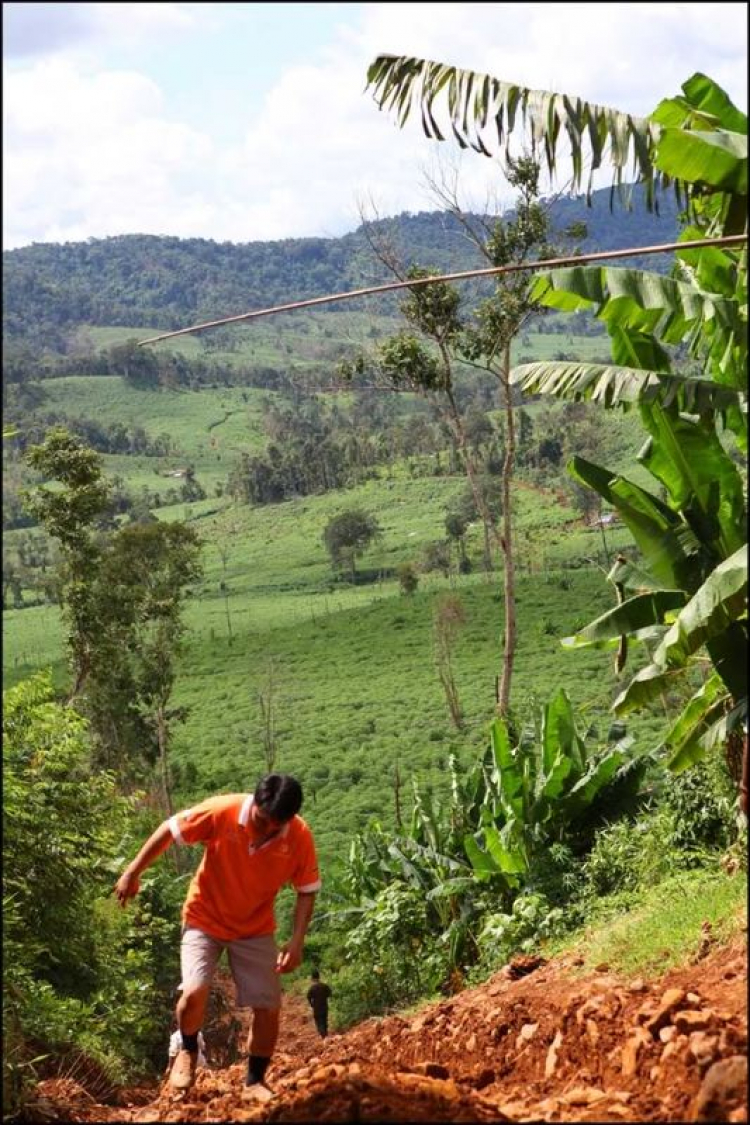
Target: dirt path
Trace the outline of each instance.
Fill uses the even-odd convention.
[[[592,970],[569,957],[548,963],[532,958],[518,958],[483,985],[426,1007],[409,1018],[394,1016],[369,1020],[343,1034],[319,1040],[304,1002],[291,996],[286,999],[281,1039],[267,1078],[275,1096],[263,1104],[246,1095],[242,1063],[201,1072],[188,1095],[173,1095],[164,1084],[148,1104],[111,1106],[94,1105],[83,1092],[50,1081],[40,1084],[38,1112],[26,1120],[86,1122],[368,1122],[637,1121],[747,1121],[747,975],[745,934],[726,947],[708,952],[699,962],[652,981],[618,978],[601,965]]]

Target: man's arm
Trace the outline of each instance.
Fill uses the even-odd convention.
[[[302,892],[297,892],[294,917],[292,938],[281,947],[278,954],[276,968],[277,972],[289,972],[296,968],[301,963],[305,937],[313,912],[316,893]]]
[[[133,897],[138,893],[140,886],[140,875],[152,863],[172,844],[173,838],[168,821],[164,821],[147,840],[135,858],[127,867],[116,883],[113,891],[123,907],[129,898]]]

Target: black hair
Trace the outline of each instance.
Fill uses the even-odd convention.
[[[289,775],[271,773],[260,779],[255,789],[254,800],[264,813],[274,820],[281,822],[288,821],[298,812],[302,805],[302,789],[300,783],[293,777]]]
[[[315,980],[319,980],[320,976],[319,970],[315,967],[311,972],[311,978]]]

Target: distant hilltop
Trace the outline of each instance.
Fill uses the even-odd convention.
[[[169,329],[204,320],[243,313],[251,309],[352,289],[390,279],[371,253],[361,228],[338,238],[301,238],[240,243],[140,234],[116,236],[73,243],[39,243],[3,252],[3,327],[5,338],[23,339],[69,331],[79,325],[128,325]],[[610,210],[610,189],[595,192],[589,207],[583,197],[560,197],[550,204],[555,229],[561,230],[577,222],[585,222],[589,235],[579,244],[584,251],[606,250],[673,241],[679,227],[674,195],[661,195],[658,215],[647,211],[641,190],[636,190],[629,210],[616,200]],[[397,214],[372,225],[387,228],[405,260],[442,272],[453,272],[487,264],[468,240],[458,220],[446,211]],[[659,259],[648,258],[649,269],[659,268]],[[629,266],[644,265],[648,260],[628,259]]]

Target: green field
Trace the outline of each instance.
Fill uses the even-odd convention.
[[[183,335],[150,346],[163,351],[177,351],[191,358],[212,356],[232,366],[260,365],[265,363],[286,366],[291,370],[298,364],[328,366],[348,351],[357,349],[400,329],[404,324],[398,316],[339,308],[333,314],[319,311],[302,311],[238,323],[220,330],[232,337],[229,350],[209,332]],[[606,336],[582,336],[568,332],[541,332],[529,330],[512,342],[512,363],[553,359],[561,352],[568,358],[591,360],[608,357],[608,344]],[[101,350],[134,339],[141,341],[163,334],[165,330],[146,327],[116,326],[85,326],[79,330],[82,341],[95,350]],[[563,314],[551,314],[547,321],[560,320]]]
[[[467,485],[464,476],[420,476],[419,457],[379,468],[376,478],[352,488],[257,508],[235,504],[221,493],[239,455],[263,450],[262,409],[274,393],[256,388],[204,386],[196,390],[140,390],[118,377],[70,377],[45,380],[41,411],[143,427],[151,439],[167,432],[175,449],[169,457],[102,456],[105,472],[120,477],[131,494],[144,488],[163,497],[182,482],[171,475],[191,464],[207,499],[155,508],[157,518],[189,520],[203,540],[204,576],[186,605],[187,638],[173,702],[187,708],[187,720],[174,731],[172,750],[178,801],[190,802],[212,791],[249,787],[265,768],[259,696],[273,671],[278,768],[299,774],[309,794],[307,808],[326,864],[342,856],[352,835],[374,815],[392,824],[396,764],[405,783],[401,799],[408,809],[411,779],[442,792],[449,753],[468,763],[484,745],[502,662],[503,576],[481,572],[481,526],[470,527],[466,543],[475,571],[462,577],[422,574],[416,595],[403,597],[395,574],[400,563],[419,563],[427,543],[445,538],[445,509]],[[592,650],[567,653],[558,642],[612,604],[613,594],[604,577],[613,553],[631,544],[627,531],[617,524],[603,532],[586,526],[564,490],[564,468],[540,485],[527,475],[516,476],[513,492],[519,636],[512,701],[522,715],[533,697],[542,700],[563,685],[604,739],[610,723],[609,705],[616,688],[610,653]],[[333,316],[320,313],[296,320],[293,336],[278,318],[238,328],[224,350],[211,353],[233,364],[285,363],[330,363],[330,356],[394,327],[394,321],[354,312]],[[63,628],[57,607],[36,605],[4,612],[3,676],[8,686],[41,667],[51,667],[57,684],[66,683]],[[359,580],[354,586],[334,575],[321,536],[330,517],[351,506],[374,514],[384,534],[359,562]],[[436,601],[448,592],[461,598],[467,619],[454,653],[454,671],[465,720],[461,731],[452,725],[435,665],[432,634]],[[644,437],[635,417],[601,413],[596,420],[607,465],[644,479],[633,458]],[[520,338],[515,360],[553,358],[560,352],[593,359],[602,351],[602,339],[536,333]],[[153,329],[112,327],[83,329],[82,341],[95,348],[155,334]],[[631,724],[644,749],[652,747],[661,717],[646,714]],[[525,406],[536,427],[562,407],[545,399]],[[206,348],[201,337],[182,337],[166,345],[197,356]],[[10,531],[5,538],[9,552],[24,532]]]
[[[178,798],[187,803],[208,792],[248,787],[264,769],[259,698],[273,665],[279,768],[299,775],[309,795],[307,812],[316,829],[325,863],[341,855],[353,833],[373,815],[391,823],[394,810],[393,775],[397,761],[406,787],[402,797],[407,805],[410,777],[441,791],[449,753],[468,763],[484,745],[501,660],[502,588],[500,576],[477,573],[456,579],[426,574],[413,598],[403,597],[393,573],[400,562],[417,559],[425,542],[441,537],[446,502],[464,486],[463,478],[401,478],[370,481],[355,489],[262,508],[228,505],[217,514],[199,515],[218,507],[215,500],[161,510],[162,518],[182,518],[191,506],[204,544],[205,575],[186,611],[188,637],[174,702],[188,708],[188,720],[174,732],[173,759],[178,768]],[[545,699],[553,686],[563,685],[605,736],[610,720],[606,710],[615,688],[610,654],[589,650],[569,655],[558,640],[610,605],[612,598],[601,572],[584,560],[602,558],[601,534],[586,527],[553,493],[519,485],[515,492],[519,550],[518,604],[519,638],[513,699],[522,712],[531,698]],[[34,607],[5,613],[4,676],[8,685],[41,666],[53,665],[61,683],[63,635],[56,608]],[[337,511],[351,504],[376,514],[384,537],[360,562],[362,581],[353,586],[335,579],[321,539],[324,524]],[[463,731],[452,726],[434,665],[431,618],[439,594],[456,593],[465,605],[466,623],[455,652],[455,675],[465,716]],[[625,531],[608,532],[610,552],[627,542]],[[638,722],[646,749],[655,720]],[[468,549],[479,558],[480,530],[474,527]],[[222,535],[229,548],[225,574],[217,545]],[[218,586],[223,578],[229,590],[226,601]]]

